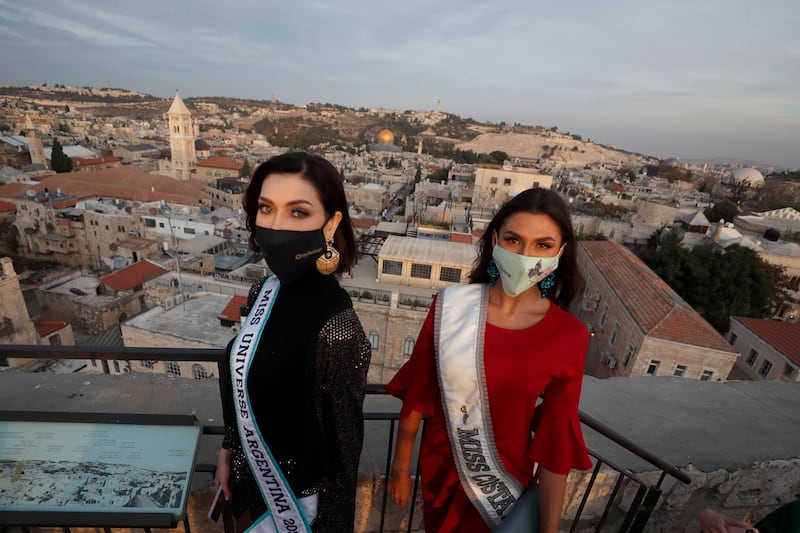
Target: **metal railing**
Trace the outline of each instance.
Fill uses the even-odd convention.
[[[579,412],[581,423],[606,439],[652,465],[660,474],[655,484],[649,484],[634,473],[590,448],[589,453],[594,459],[594,467],[585,485],[577,507],[570,519],[570,532],[581,530],[605,531],[612,527],[621,533],[638,533],[643,531],[654,510],[663,490],[663,485],[668,476],[686,484],[691,483],[688,475],[587,414]],[[219,349],[185,349],[167,348],[66,346],[0,345],[0,356],[6,358],[50,360],[57,359],[75,359],[203,362],[217,363],[225,353]],[[365,412],[365,423],[388,423],[388,438],[383,475],[384,482],[389,477],[396,429],[400,412],[386,412]],[[415,473],[413,493],[407,520],[407,532],[412,531],[416,500],[419,494],[419,469]],[[601,494],[606,487],[598,487],[598,478],[604,471],[613,473],[614,478],[613,485],[607,495]],[[582,520],[590,501],[597,507],[598,501],[605,501],[601,516]],[[379,531],[384,531],[387,506],[387,486],[383,482]],[[203,427],[203,435],[218,436],[224,433],[224,426],[212,425]],[[387,395],[384,384],[372,384],[367,386],[367,395]],[[195,471],[213,473],[216,465],[198,464]],[[626,510],[624,494],[629,486],[635,489]]]

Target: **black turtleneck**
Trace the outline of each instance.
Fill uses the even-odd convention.
[[[248,385],[253,412],[262,434],[295,493],[317,486],[323,478],[335,475],[336,458],[332,456],[331,443],[335,441],[335,435],[331,435],[330,421],[322,420],[319,395],[321,387],[320,376],[326,375],[325,369],[318,368],[317,347],[321,329],[333,316],[352,307],[350,297],[333,276],[325,276],[313,268],[290,285],[281,285],[271,313],[262,333],[248,376]],[[225,382],[230,369],[225,367],[220,376],[226,427],[236,426],[230,389]],[[263,284],[263,280],[251,289],[248,308],[252,306]]]

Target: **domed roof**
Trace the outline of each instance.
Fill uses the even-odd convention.
[[[751,187],[763,186],[765,180],[762,174],[757,170],[753,168],[741,168],[733,171],[732,176],[732,182],[739,184],[740,183],[744,183]]]
[[[394,135],[391,130],[385,129],[378,133],[377,139],[379,143],[389,144],[393,144],[395,139]]]

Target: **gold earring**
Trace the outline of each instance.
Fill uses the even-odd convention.
[[[334,242],[332,238],[326,242],[326,248],[322,255],[316,259],[316,267],[319,272],[324,275],[329,275],[334,273],[338,267],[340,259],[340,255],[333,245]]]

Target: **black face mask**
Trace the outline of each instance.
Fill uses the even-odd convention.
[[[298,279],[307,272],[309,268],[315,267],[315,261],[325,251],[326,243],[322,229],[306,231],[280,230],[259,227],[255,227],[255,239],[264,256],[266,261],[270,268],[277,276],[282,284],[289,285]]]

